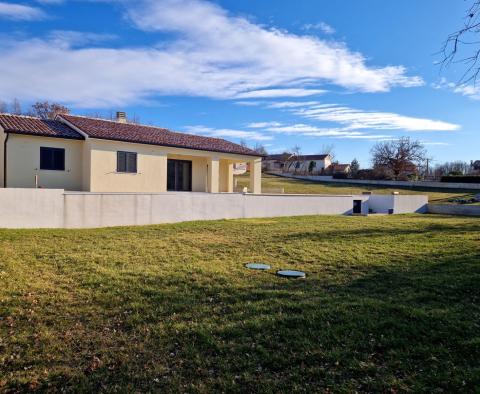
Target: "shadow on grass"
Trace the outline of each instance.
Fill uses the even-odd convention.
[[[245,272],[246,280],[239,285],[225,278],[210,282],[199,274],[195,278],[154,276],[137,272],[106,280],[101,289],[88,286],[95,311],[107,311],[104,316],[77,315],[74,320],[84,321],[84,334],[73,342],[65,341],[62,363],[69,364],[69,372],[63,366],[48,374],[35,388],[41,391],[116,391],[209,392],[216,391],[239,392],[351,391],[364,392],[408,391],[443,392],[474,391],[480,384],[480,288],[480,254],[448,258],[433,264],[392,265],[387,268],[371,268],[363,275],[341,284],[312,274],[305,280],[289,280],[278,278],[272,273]],[[39,369],[53,367],[47,361],[49,355],[37,348]],[[89,357],[93,354],[103,361],[97,368],[89,370]],[[10,382],[9,389],[14,392],[32,388],[17,382]],[[18,361],[2,365],[6,374],[23,365]]]
[[[329,240],[333,242],[337,239],[350,239],[353,241],[359,238],[384,237],[412,236],[430,233],[441,234],[442,237],[454,236],[463,233],[474,233],[480,231],[480,220],[479,223],[472,222],[467,224],[463,223],[461,225],[457,224],[450,225],[446,224],[435,224],[423,225],[417,228],[413,227],[394,227],[387,229],[384,227],[367,226],[363,228],[353,228],[355,229],[342,228],[341,231],[337,230],[325,231],[326,230],[318,231],[293,232],[289,234],[283,234],[277,237],[277,241],[288,241],[305,240],[314,241]]]

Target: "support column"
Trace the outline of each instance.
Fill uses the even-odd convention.
[[[219,159],[217,158],[209,158],[208,162],[207,181],[207,191],[210,193],[218,193],[219,191]]]
[[[233,193],[233,164],[231,163],[230,162],[227,166],[227,192],[229,193]]]
[[[253,160],[249,162],[250,168],[250,192],[256,194],[261,194],[261,164],[262,160],[263,159],[259,158]]]

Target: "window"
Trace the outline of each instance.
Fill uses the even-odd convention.
[[[117,172],[128,173],[136,173],[137,171],[137,153],[131,152],[118,151],[117,154]]]
[[[167,161],[167,191],[192,191],[192,161],[179,160],[169,159]]]
[[[40,170],[52,170],[65,171],[65,149],[59,148],[44,147],[40,147]]]

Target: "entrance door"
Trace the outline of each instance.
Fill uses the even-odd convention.
[[[167,159],[167,191],[192,191],[192,161],[179,160]]]
[[[353,214],[361,214],[362,212],[362,200],[354,200],[353,203]]]

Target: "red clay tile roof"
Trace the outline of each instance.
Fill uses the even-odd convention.
[[[333,171],[336,172],[344,172],[349,169],[351,165],[349,164],[333,164],[332,167]]]
[[[125,123],[120,123],[112,121],[71,115],[61,115],[62,118],[92,138],[156,145],[210,151],[228,153],[247,155],[260,157],[261,155],[249,149],[242,146],[222,139],[175,132],[162,128]]]
[[[47,120],[26,116],[6,114],[0,114],[0,125],[6,132],[11,133],[29,135],[41,136],[72,139],[85,139],[81,135],[66,125],[57,120]]]

